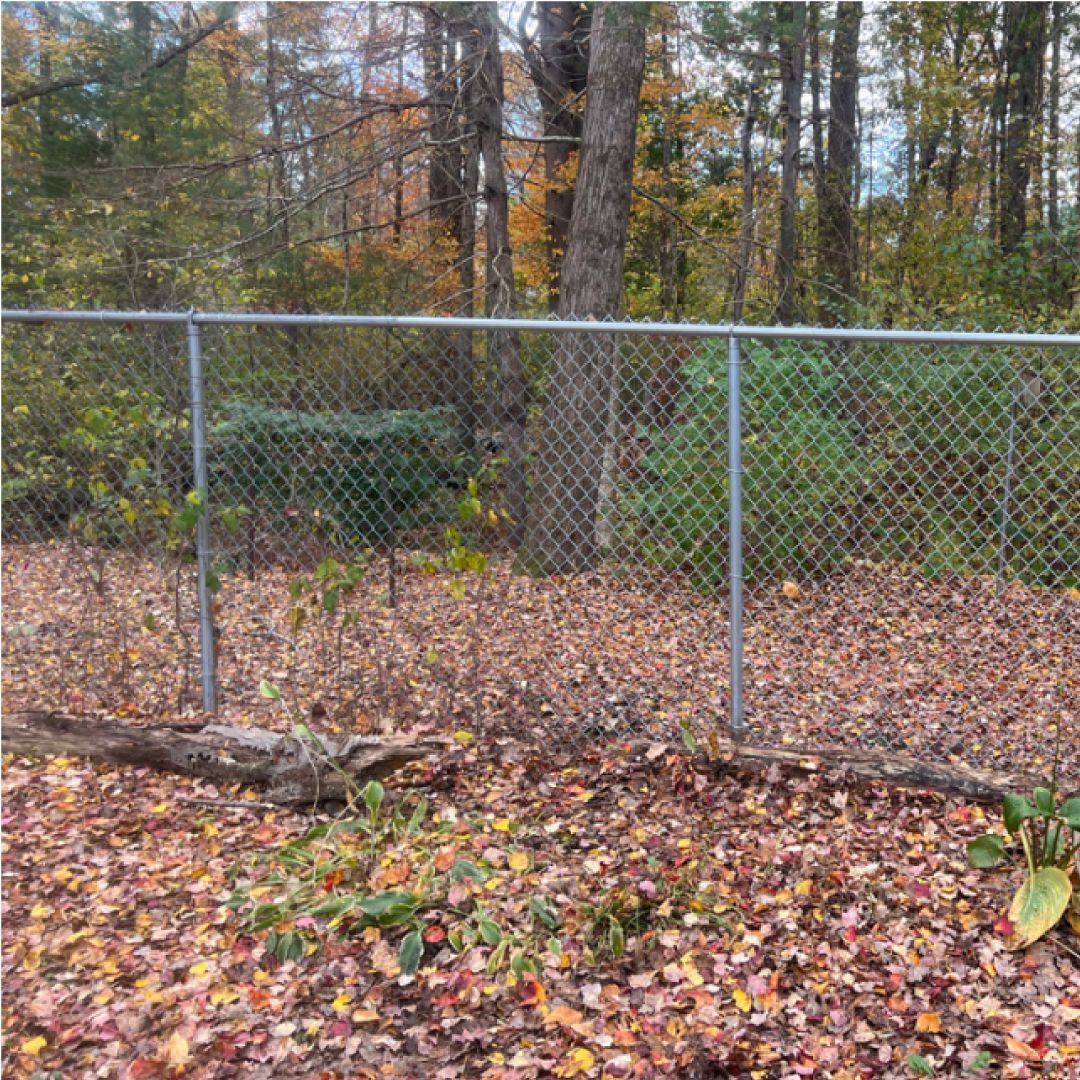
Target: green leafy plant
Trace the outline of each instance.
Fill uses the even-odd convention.
[[[244,911],[247,928],[253,932],[269,931],[266,947],[280,960],[298,959],[319,942],[316,932],[319,926],[356,932],[370,926],[388,929],[411,927],[401,944],[401,971],[413,975],[420,958],[419,917],[431,905],[425,889],[434,875],[431,865],[421,872],[413,889],[392,888],[370,891],[367,885],[389,845],[421,834],[429,806],[423,798],[387,807],[383,785],[371,781],[359,792],[360,815],[316,826],[302,837],[255,857],[252,865],[269,870],[235,889],[227,904],[231,909]],[[320,742],[309,732],[297,736]],[[274,697],[274,688],[269,686],[267,696]]]
[[[691,916],[705,923],[726,927],[727,921],[702,900],[694,882],[685,875],[664,870],[651,858],[648,865],[653,877],[644,879],[621,881],[607,889],[597,903],[582,903],[578,912],[583,924],[585,943],[595,960],[606,955],[617,960],[622,956],[629,938],[650,936]]]
[[[1077,903],[1080,869],[1077,863],[1077,853],[1080,842],[1080,797],[1059,801],[1056,786],[1035,788],[1031,798],[1017,794],[1006,795],[1003,805],[1003,819],[1007,832],[1021,843],[1026,876],[1010,907],[1008,919],[1013,928],[1008,944],[1013,948],[1024,948],[1043,936],[1065,916],[1076,932],[1080,935],[1080,907]],[[997,867],[1009,858],[1008,849],[999,834],[988,833],[967,844],[967,857],[972,866],[982,870]]]
[[[292,604],[287,615],[294,656],[296,651],[298,634],[303,625],[313,616],[319,629],[319,639],[322,650],[327,651],[332,641],[334,667],[340,680],[344,671],[344,640],[347,630],[359,622],[360,614],[349,605],[368,572],[371,555],[369,551],[361,553],[348,562],[340,562],[332,556],[325,558],[316,568],[311,576],[299,575],[290,581],[288,591]]]
[[[485,618],[493,577],[490,556],[483,550],[484,542],[508,518],[483,502],[481,492],[497,481],[497,466],[502,462],[497,460],[467,481],[465,495],[457,503],[457,523],[446,527],[443,533],[443,554],[439,557],[421,555],[414,559],[414,565],[423,572],[434,574],[449,572],[446,581],[447,590],[456,602],[464,604],[469,596],[469,584],[473,583],[469,645],[469,670],[471,681],[472,722],[477,734],[482,733],[481,694]],[[438,661],[438,654],[428,649],[428,658],[433,667]]]
[[[493,872],[489,863],[458,858],[447,867],[436,859],[435,846],[445,843],[455,829],[448,820],[429,827],[426,802],[423,798],[407,799],[389,807],[382,786],[372,782],[361,791],[362,814],[315,827],[302,837],[253,858],[251,879],[236,887],[226,906],[243,914],[248,931],[267,934],[267,949],[280,960],[298,960],[317,948],[323,934],[353,934],[372,927],[393,933],[404,931],[397,948],[401,974],[410,977],[416,973],[425,951],[424,932],[436,919],[447,926],[446,943],[458,953],[477,947],[488,949],[486,967],[490,975],[506,968],[516,976],[540,970],[534,957],[542,938],[561,924],[557,912],[542,897],[532,897],[525,922],[517,928],[500,925],[472,895],[467,886],[482,887]],[[384,888],[386,862],[395,853],[409,862],[408,882]]]

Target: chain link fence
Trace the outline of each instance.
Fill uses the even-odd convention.
[[[5,646],[8,706],[74,706],[153,715],[211,705],[229,716],[282,708],[258,692],[263,682],[279,687],[292,718],[352,730],[461,726],[574,746],[606,739],[700,739],[725,724],[772,745],[840,745],[1047,772],[1056,752],[1062,774],[1077,777],[1080,648],[1080,337],[416,319],[91,313],[6,313],[3,346]]]

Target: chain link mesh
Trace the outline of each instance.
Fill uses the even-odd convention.
[[[187,364],[183,325],[6,324],[4,330],[4,516],[8,690],[18,704],[82,704],[149,713],[195,706],[197,662],[193,521],[210,514],[222,710],[251,715],[277,706],[258,695],[261,680],[282,686],[292,712],[335,727],[471,726],[575,746],[607,739],[699,737],[727,722],[729,707],[727,339],[674,334],[313,324],[202,325],[210,490],[193,493]],[[747,722],[760,742],[864,747],[1045,772],[1058,744],[1063,773],[1076,775],[1080,655],[1080,375],[1075,348],[745,340],[742,349]],[[57,604],[40,596],[52,581],[82,599]],[[65,673],[55,681],[20,675],[54,665]]]

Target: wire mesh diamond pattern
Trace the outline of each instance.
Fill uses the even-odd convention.
[[[112,607],[92,609],[119,634],[108,678],[86,676],[99,663],[83,615],[18,647],[63,653],[71,670],[62,693],[90,684],[98,707],[129,699],[146,712],[194,706],[196,634],[192,521],[209,516],[222,710],[267,710],[257,688],[264,679],[288,685],[296,710],[359,729],[472,725],[577,747],[601,740],[699,738],[727,723],[731,711],[729,397],[728,336],[651,326],[614,330],[374,320],[353,326],[315,316],[306,321],[201,324],[209,490],[195,492],[184,322],[4,324],[4,539],[29,558],[61,545],[84,570],[90,599],[107,567]],[[741,341],[743,575],[746,593],[746,713],[751,739],[795,745],[836,745],[1047,771],[1057,742],[1062,772],[1075,775],[1080,661],[1080,369],[1075,348],[850,339],[815,340],[773,332]],[[164,694],[136,657],[156,632],[175,654],[175,684]]]

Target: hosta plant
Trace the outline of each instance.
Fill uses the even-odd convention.
[[[1069,798],[1061,803],[1054,788],[1038,787],[1030,798],[1016,794],[1005,796],[1003,807],[1003,820],[1008,833],[1022,845],[1027,877],[1013,900],[1008,916],[1012,929],[1008,941],[1009,948],[1024,948],[1043,936],[1065,916],[1074,930],[1080,935],[1080,865],[1077,858],[1080,841],[1080,798]],[[1001,836],[990,832],[967,845],[968,860],[976,869],[994,868],[1008,859],[1009,852]]]

